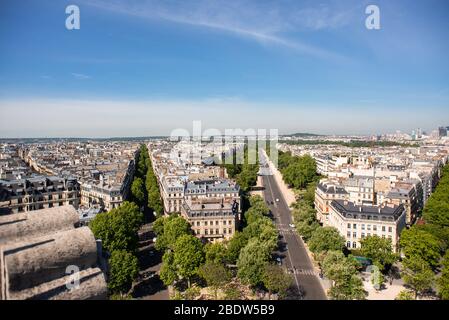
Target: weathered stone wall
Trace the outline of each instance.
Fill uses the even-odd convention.
[[[0,245],[6,244],[10,242],[17,242],[25,240],[28,238],[41,236],[47,234],[58,231],[73,229],[75,225],[79,220],[79,216],[73,206],[63,206],[62,207],[58,207],[8,215],[0,216]]]
[[[11,292],[8,297],[8,299],[15,300],[36,299],[34,300],[80,300],[107,299],[107,288],[105,278],[103,272],[98,268],[90,268],[79,272],[79,286],[74,286],[70,289],[68,289],[67,284],[74,284],[70,275],[48,282],[32,288],[16,292]]]
[[[76,228],[79,224],[79,217],[75,209],[71,206],[66,206],[4,216],[0,216],[0,299],[107,299],[107,286],[104,273],[98,266],[98,260],[97,243],[91,230],[87,227]],[[66,285],[72,283],[73,275],[69,274],[73,270],[73,265],[79,269],[79,286],[71,287]],[[70,265],[72,269],[67,269]]]
[[[7,280],[8,289],[12,291],[22,290],[49,281],[65,276],[67,267],[71,265],[76,265],[80,270],[91,267],[96,265],[97,257],[96,241],[91,231],[88,227],[83,227],[66,231],[63,231],[46,236],[34,238],[29,241],[24,241],[13,245],[9,245],[4,248],[4,261],[7,272]]]

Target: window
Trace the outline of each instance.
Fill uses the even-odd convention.
[[[388,229],[388,233],[389,231],[391,234],[392,230],[392,228],[391,225]]]
[[[371,225],[367,225],[367,230],[370,231],[371,229]]]
[[[385,226],[382,226],[382,231],[385,232],[386,230]]]
[[[353,224],[353,229],[356,229],[357,228],[357,224]]]
[[[356,248],[357,247],[357,243],[354,241],[352,245],[353,248]]]
[[[373,225],[373,231],[377,231],[377,225]]]
[[[350,238],[351,234],[351,232],[349,230],[347,233],[347,237]]]
[[[353,238],[357,238],[357,233],[355,232],[353,232]]]
[[[365,230],[365,224],[362,224],[361,227],[362,230]]]
[[[365,233],[362,232],[361,234],[361,238],[365,238]]]
[[[346,244],[347,248],[351,248],[350,247],[351,242],[349,240]]]
[[[215,230],[217,235],[219,234],[219,229],[217,229]]]

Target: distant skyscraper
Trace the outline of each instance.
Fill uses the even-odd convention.
[[[447,133],[449,129],[449,127],[439,127],[438,129],[439,135],[438,133],[439,137],[443,137],[447,136]]]

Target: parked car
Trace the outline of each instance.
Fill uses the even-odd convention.
[[[280,201],[279,198],[276,198],[276,202],[279,202]]]
[[[290,222],[289,227],[294,228],[295,228],[295,224],[291,223]]]

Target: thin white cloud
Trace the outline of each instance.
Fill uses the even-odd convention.
[[[90,76],[85,74],[77,73],[71,73],[72,76],[77,79],[82,80],[89,79],[92,77]]]
[[[296,37],[288,37],[284,34],[297,32],[314,31],[324,29],[338,28],[349,23],[350,12],[321,5],[316,8],[295,8],[275,2],[266,4],[255,1],[185,1],[181,2],[173,1],[156,1],[150,0],[137,2],[93,0],[85,3],[104,10],[109,10],[121,14],[136,16],[146,19],[159,20],[222,31],[256,41],[262,44],[280,46],[292,49],[301,53],[323,58],[344,59],[339,54],[321,47],[309,44]]]

